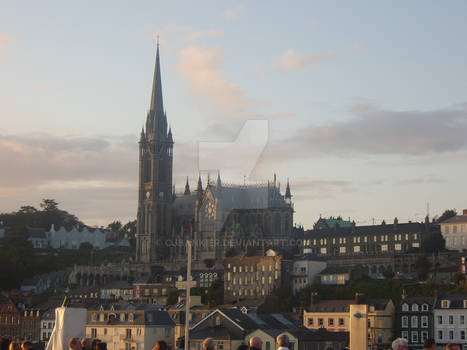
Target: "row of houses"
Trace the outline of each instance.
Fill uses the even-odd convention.
[[[131,247],[127,238],[118,239],[116,233],[102,228],[95,228],[86,226],[82,227],[74,226],[70,229],[63,227],[56,228],[52,223],[50,230],[47,230],[43,228],[28,228],[28,240],[35,249],[51,248],[56,249],[79,249],[82,243],[86,243],[91,244],[94,249],[104,249],[111,246]]]

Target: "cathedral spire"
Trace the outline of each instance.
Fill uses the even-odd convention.
[[[162,92],[161,73],[160,67],[159,46],[159,42],[157,42],[156,59],[154,74],[152,91],[151,100],[150,110],[158,114],[164,115]]]
[[[202,194],[203,190],[201,176],[199,175],[197,187],[197,192],[198,194]]]
[[[184,195],[190,195],[191,191],[190,193],[190,188],[188,178],[188,176],[187,176],[185,188]]]
[[[221,181],[220,172],[219,170],[218,173],[216,187],[218,189],[220,189],[222,185]]]
[[[286,198],[290,199],[292,197],[290,189],[289,179],[287,177],[287,184],[286,188],[285,197]]]

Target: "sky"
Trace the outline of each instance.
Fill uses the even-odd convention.
[[[450,208],[467,209],[467,3],[463,1],[406,1],[388,2],[362,1],[242,1],[97,1],[4,1],[0,2],[0,212],[11,212],[26,204],[38,207],[42,198],[52,198],[89,225],[105,225],[114,220],[128,221],[135,218],[137,206],[138,138],[149,107],[157,39],[159,35],[164,104],[174,137],[174,179],[177,191],[183,190],[187,175],[194,189],[199,172],[205,178],[208,171],[220,171],[223,182],[238,184],[271,181],[275,172],[283,190],[289,178],[294,203],[296,223],[310,228],[320,216],[342,216],[362,225],[398,218],[400,222],[422,220],[428,211],[432,217]]]

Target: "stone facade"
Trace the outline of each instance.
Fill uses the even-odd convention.
[[[293,266],[291,261],[286,259],[281,255],[269,252],[270,256],[233,257],[224,259],[224,301],[228,303],[240,299],[254,299],[263,298],[271,294],[275,289],[287,284],[292,271]]]
[[[467,249],[467,209],[464,209],[462,215],[456,215],[456,216],[446,220],[441,223],[441,230],[442,234],[446,241],[446,248],[449,249],[461,251],[464,249]]]

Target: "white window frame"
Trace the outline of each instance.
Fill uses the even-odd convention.
[[[408,316],[402,316],[401,323],[401,327],[404,328],[408,328]]]
[[[428,316],[422,316],[421,319],[421,328],[428,328],[429,321],[428,320]]]
[[[411,316],[411,328],[418,328],[418,316]]]
[[[418,336],[418,332],[416,331],[412,331],[411,334],[411,343],[414,344],[418,344],[419,337]]]

